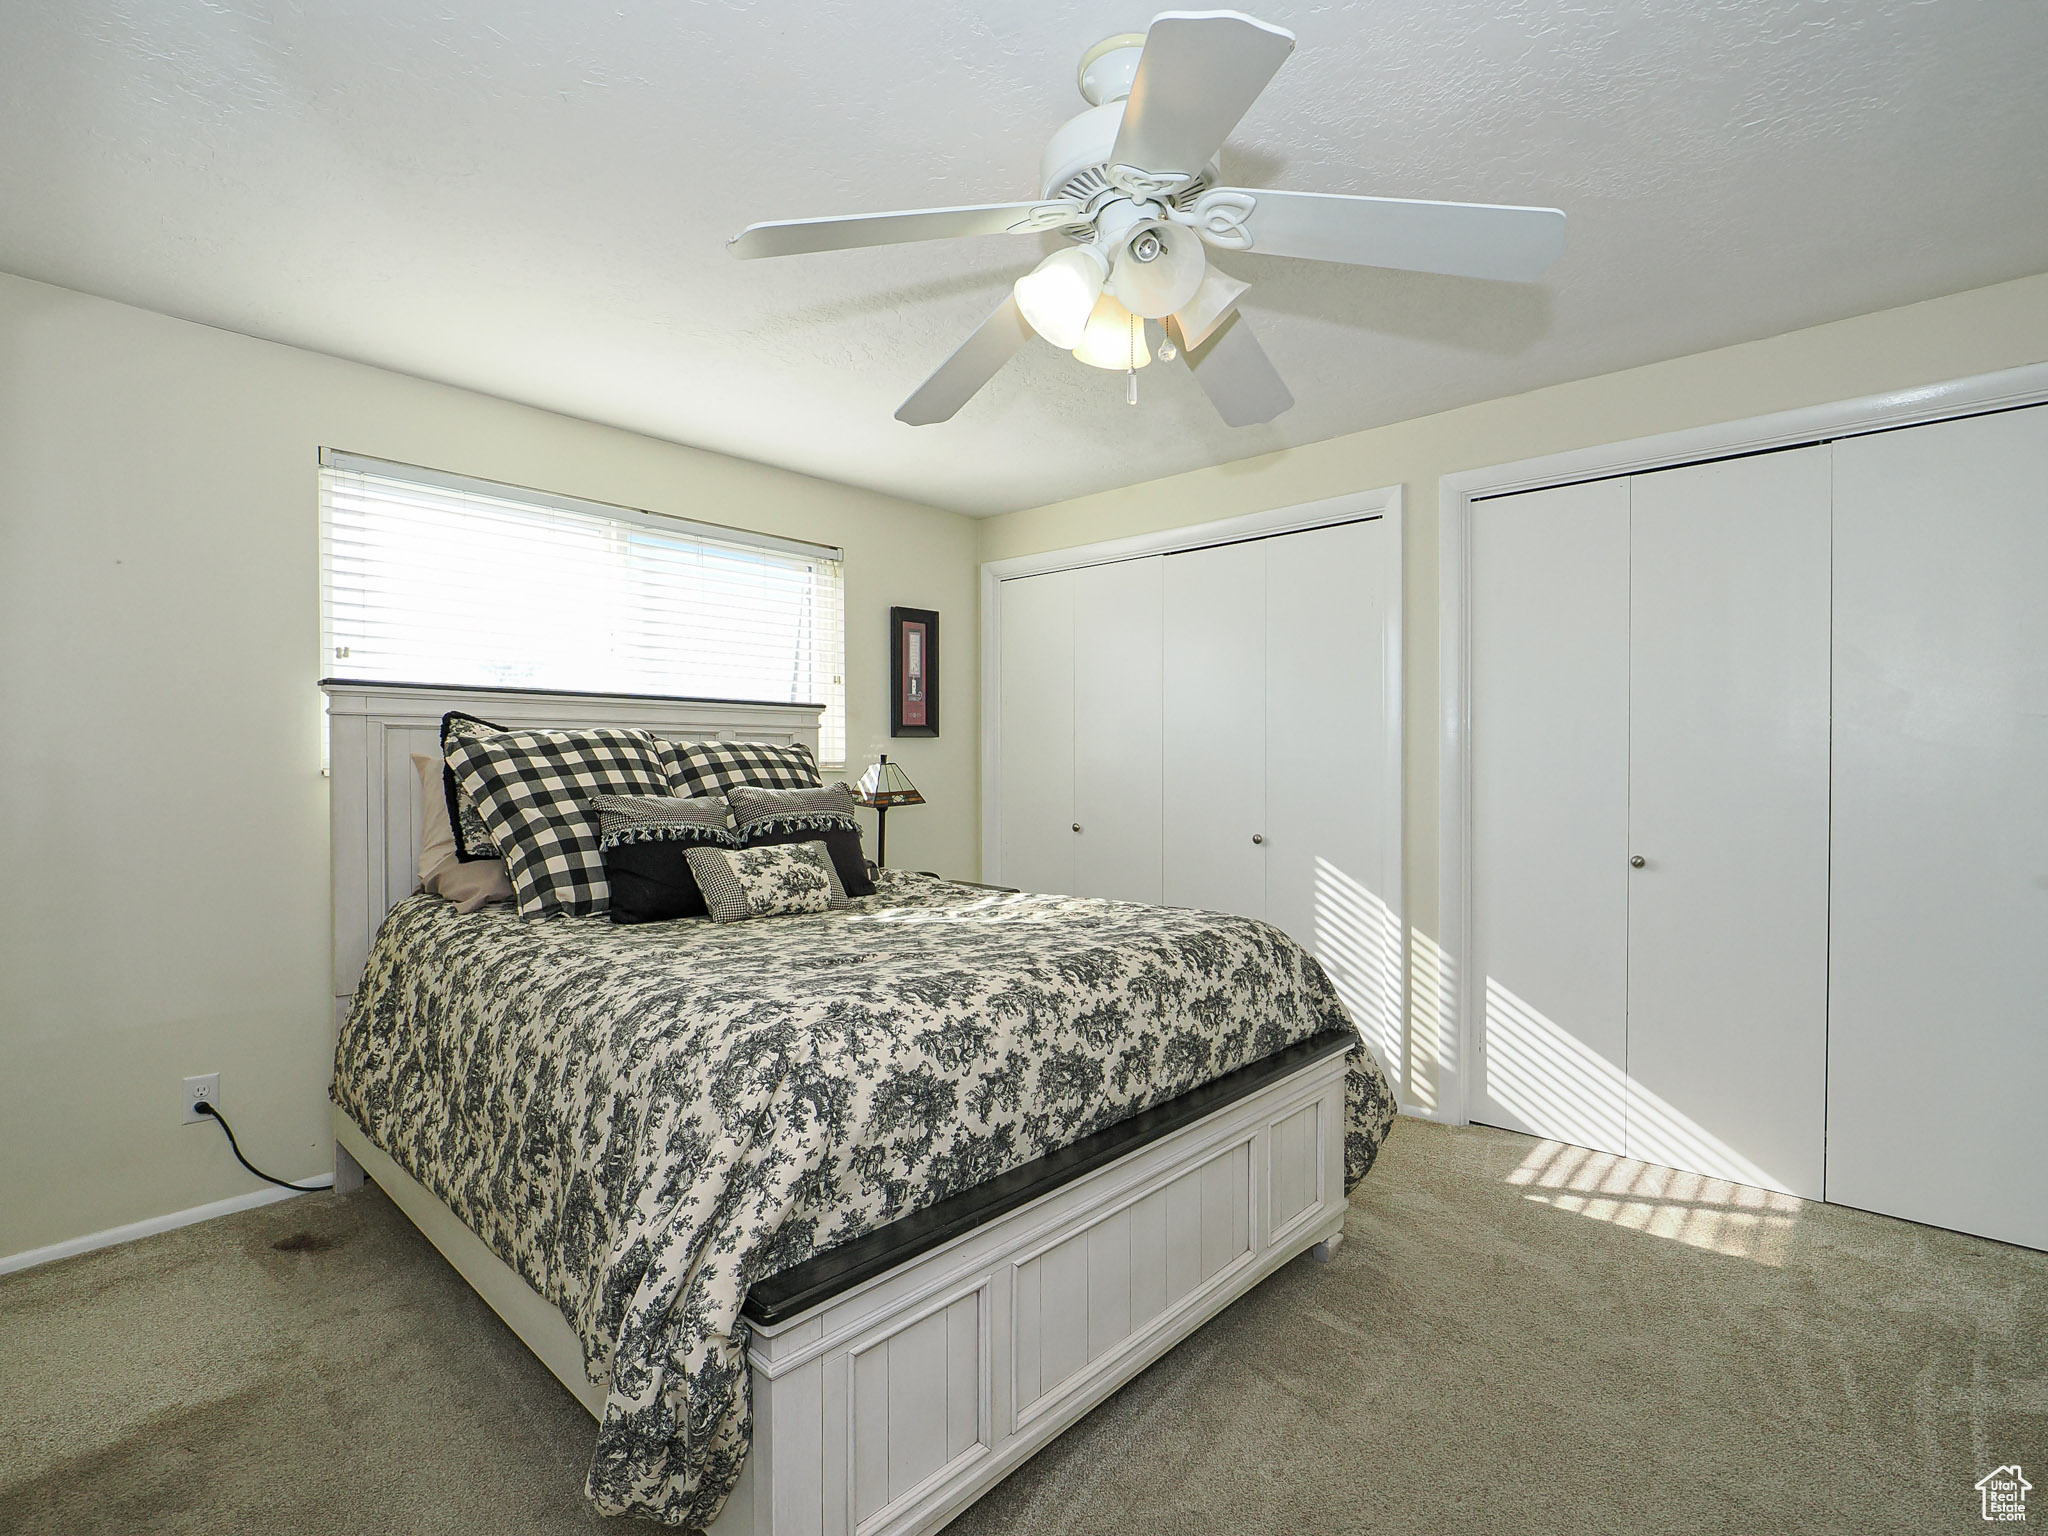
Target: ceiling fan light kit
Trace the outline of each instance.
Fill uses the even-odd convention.
[[[1074,246],[1052,253],[1031,272],[1017,280],[1013,289],[1016,302],[1033,330],[1054,345],[1071,350],[1080,345],[1085,328],[1103,292],[1111,267],[1108,258],[1095,246]]]
[[[1079,343],[1071,351],[1076,359],[1090,366],[1111,371],[1134,371],[1153,361],[1142,318],[1132,313],[1112,295],[1105,293],[1092,311]]]
[[[1199,347],[1233,311],[1242,295],[1250,289],[1248,284],[1235,279],[1211,267],[1188,302],[1175,307],[1174,318],[1187,346]]]
[[[1183,362],[1229,426],[1268,422],[1294,403],[1238,306],[1249,286],[1214,268],[1204,247],[1507,281],[1532,282],[1563,252],[1565,217],[1559,210],[1220,187],[1220,147],[1295,47],[1293,34],[1238,12],[1162,12],[1146,32],[1106,38],[1083,54],[1075,79],[1089,107],[1056,130],[1042,155],[1039,201],[754,224],[729,243],[736,256],[754,258],[993,233],[1057,233],[1073,242],[1018,279],[1004,302],[897,410],[898,420],[920,426],[950,419],[1035,334],[1087,364],[1127,372],[1126,399],[1136,404],[1136,370],[1157,356]]]

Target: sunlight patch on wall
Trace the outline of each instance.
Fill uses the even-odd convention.
[[[1525,1189],[1524,1199],[1704,1250],[1780,1267],[1804,1202],[1790,1195],[1552,1141],[1539,1142],[1505,1182]]]
[[[1389,906],[1352,876],[1320,856],[1315,863],[1313,953],[1322,964],[1366,1043],[1392,1078],[1397,1092],[1403,1087],[1401,922]]]
[[[1455,1068],[1455,1051],[1447,1036],[1447,1021],[1452,1017],[1448,1001],[1451,978],[1448,958],[1434,940],[1418,928],[1409,929],[1409,994],[1407,1092],[1411,1106],[1426,1112],[1436,1111],[1439,1101],[1438,1083]]]

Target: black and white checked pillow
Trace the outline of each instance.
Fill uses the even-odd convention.
[[[841,783],[826,787],[803,789],[779,789],[745,785],[736,786],[727,793],[734,831],[738,842],[746,843],[752,834],[765,832],[824,831],[856,828],[856,803],[848,786]]]
[[[816,841],[740,849],[694,846],[687,848],[687,861],[715,921],[722,923],[772,916],[814,913],[845,908],[850,904],[824,843]]]
[[[666,774],[655,738],[644,732],[609,729],[562,732],[513,731],[461,740],[448,750],[447,761],[495,844],[504,852],[520,916],[534,917],[557,913],[591,915],[605,912],[610,898],[601,851],[600,815],[593,803],[597,795],[660,796],[668,792]]]
[[[698,741],[661,744],[667,748],[676,795],[721,795],[738,786],[786,789],[816,788],[823,783],[815,760],[809,749],[799,743],[784,745],[756,742]]]
[[[593,797],[593,805],[599,814],[601,851],[610,851],[626,843],[654,841],[677,841],[731,845],[735,842],[729,805],[722,796],[681,797],[666,795],[619,796],[606,794]]]

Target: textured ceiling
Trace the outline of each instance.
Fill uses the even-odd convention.
[[[757,4],[356,0],[348,5],[21,0],[7,8],[0,68],[0,268],[198,320],[969,512],[997,512],[1221,462],[1457,405],[2048,269],[2048,6],[2033,0],[1762,2],[1758,0],[1400,0],[1256,6],[1301,44],[1224,152],[1224,176],[1240,185],[1557,205],[1571,215],[1570,249],[1540,286],[1522,287],[1225,254],[1218,264],[1255,284],[1244,308],[1300,403],[1268,427],[1227,430],[1179,367],[1147,368],[1140,408],[1122,404],[1122,381],[1035,342],[950,424],[905,428],[891,412],[1052,240],[1009,236],[741,264],[722,245],[748,221],[1032,197],[1044,139],[1083,104],[1072,83],[1079,52],[1102,35],[1145,27],[1149,7],[1050,0],[958,0],[945,6],[780,0]]]

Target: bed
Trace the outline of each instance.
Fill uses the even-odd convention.
[[[1265,924],[1186,911],[995,891],[893,871],[845,910],[731,925],[696,921],[629,927],[590,917],[524,922],[502,907],[469,914],[410,888],[420,809],[409,760],[453,708],[516,725],[638,727],[675,739],[816,741],[811,708],[329,683],[335,816],[338,1184],[373,1177],[599,1421],[589,1492],[597,1507],[734,1536],[932,1531],[1157,1356],[1285,1261],[1341,1240],[1347,1185],[1366,1172],[1392,1113],[1391,1095],[1317,965]]]

